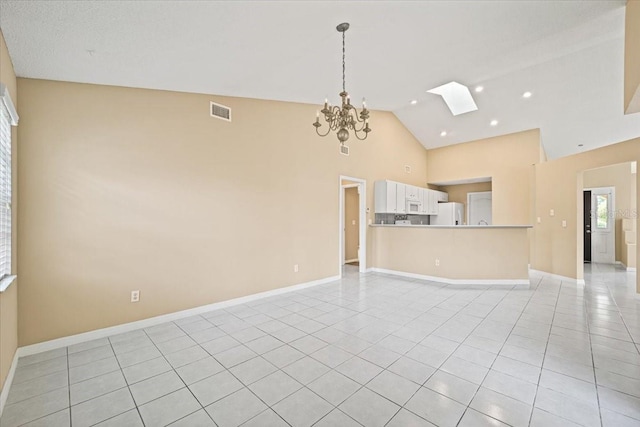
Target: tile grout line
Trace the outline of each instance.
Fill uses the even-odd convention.
[[[482,384],[491,370],[495,362],[500,355],[501,350],[503,349],[507,341],[520,318],[533,297],[538,290],[538,286],[536,289],[529,297],[526,303],[520,312],[520,314],[514,323],[509,333],[506,337],[503,343],[495,357],[483,379],[474,393],[471,399],[464,410],[462,415],[456,424],[459,425],[462,420],[469,409],[473,410],[482,414],[492,419],[495,419],[500,422],[507,424],[506,422],[497,419],[489,415],[479,411],[474,408],[470,406],[482,386]],[[491,311],[485,316],[485,320],[498,306],[513,290],[518,290],[514,287],[509,290],[509,291]],[[542,280],[541,278],[539,284]],[[532,409],[533,412],[533,406]]]
[[[540,382],[542,375],[544,367],[544,362],[546,358],[546,353],[549,345],[549,341],[551,337],[558,304],[561,295],[563,283],[561,280],[558,288],[557,295],[556,295],[553,314],[549,328],[549,332],[547,338],[545,346],[545,350],[543,354],[542,364],[540,368],[540,372],[536,386],[536,390],[532,404],[532,410],[529,419],[529,426],[533,418],[533,413],[536,407],[535,405],[537,398],[538,391],[540,387]]]

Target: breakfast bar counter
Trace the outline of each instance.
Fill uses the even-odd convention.
[[[529,285],[529,242],[528,231],[531,225],[459,226],[372,224],[371,229],[374,271],[401,275],[452,284],[515,285]]]

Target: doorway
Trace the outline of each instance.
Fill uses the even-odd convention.
[[[590,263],[592,254],[592,243],[591,236],[592,238],[591,221],[591,202],[592,194],[590,190],[585,190],[583,193],[583,218],[584,228],[583,226],[584,243],[583,258],[585,263]]]
[[[598,263],[615,264],[615,187],[603,187],[601,188],[592,188],[585,191],[591,194],[590,200],[585,200],[585,205],[590,208],[589,220],[591,233],[590,234],[591,257],[591,262]],[[585,235],[587,230],[585,221]],[[585,239],[585,252],[587,244]]]
[[[343,234],[344,236],[343,263],[355,266],[359,265],[359,204],[359,184],[352,184],[348,185],[343,185],[344,193],[344,206],[345,210]]]
[[[366,180],[347,176],[340,176],[339,229],[339,269],[341,277],[344,264],[357,265],[359,273],[364,273],[366,270]]]
[[[473,192],[467,193],[467,225],[492,225],[492,191],[486,192]]]

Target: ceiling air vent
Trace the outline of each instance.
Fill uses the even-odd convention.
[[[349,147],[345,145],[341,145],[340,148],[340,152],[342,155],[349,156]]]
[[[231,110],[229,107],[219,104],[210,101],[210,116],[225,120],[231,122]]]

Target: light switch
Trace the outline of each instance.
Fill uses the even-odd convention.
[[[537,217],[537,223],[540,224],[541,222],[541,217]]]
[[[372,219],[369,219],[368,222],[369,225],[373,224],[372,223]]]
[[[565,228],[567,227],[567,222],[568,221],[564,220],[562,222],[562,227]]]
[[[551,209],[549,214],[552,218],[555,214],[555,213],[554,209]]]

